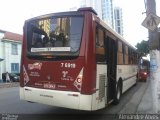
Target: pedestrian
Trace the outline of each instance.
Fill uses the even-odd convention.
[[[11,82],[10,77],[8,72],[6,72],[6,82]]]

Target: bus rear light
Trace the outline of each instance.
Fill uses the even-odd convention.
[[[23,71],[24,81],[24,85],[26,85],[29,81],[29,77],[26,70],[24,64],[23,67]]]
[[[147,72],[142,73],[145,75],[147,75]]]
[[[81,78],[78,78],[77,81],[79,83],[81,83]]]
[[[81,90],[82,78],[83,77],[77,77],[77,78],[74,83],[74,86],[80,91]]]
[[[83,76],[83,68],[82,68],[79,74],[74,82],[74,86],[80,91],[81,91],[82,80]]]
[[[80,75],[77,77],[77,82],[80,83],[82,82],[82,77],[84,76]]]

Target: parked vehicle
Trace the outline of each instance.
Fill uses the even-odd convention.
[[[20,76],[14,73],[9,73],[9,75],[11,82],[19,82],[20,77],[18,77]],[[2,76],[3,82],[6,82],[6,73],[3,73]]]
[[[19,82],[20,77],[16,74],[12,73],[9,74],[9,75],[12,82]]]
[[[139,73],[139,81],[144,81],[145,83],[149,74],[146,70],[140,70]]]
[[[146,82],[147,80],[147,78],[149,75],[150,62],[147,60],[141,59],[141,61],[139,65],[138,76],[139,81],[141,81]]]

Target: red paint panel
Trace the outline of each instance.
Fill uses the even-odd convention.
[[[29,78],[29,80],[26,84],[25,86],[32,87],[47,89],[62,90],[74,91],[78,91],[78,90],[74,85],[74,83],[81,70],[83,66],[82,61],[83,63],[83,59],[82,57],[78,57],[80,58],[74,60],[56,61],[35,61],[27,59],[25,60],[24,65],[25,68]],[[36,64],[41,66],[36,67],[38,66],[32,67]]]
[[[90,12],[86,12],[85,15],[86,16],[85,19],[83,35],[83,40],[85,40],[86,44],[85,54],[84,69],[85,67],[84,72],[84,80],[83,80],[81,93],[84,94],[93,94],[96,87],[96,68],[95,53],[94,54],[95,48],[95,42],[94,42],[95,40],[94,35],[95,37],[94,31],[94,27],[93,27],[94,25],[92,19],[92,14]]]

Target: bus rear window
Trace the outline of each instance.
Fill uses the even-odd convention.
[[[51,53],[66,52],[70,53],[71,52],[76,52],[79,50],[80,46],[82,33],[83,23],[83,17],[52,17],[54,18],[41,19],[30,21],[27,25],[27,43],[28,51],[31,53],[37,54],[42,53]]]

